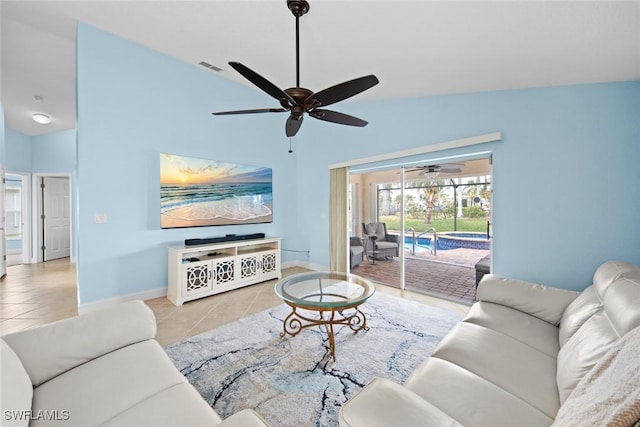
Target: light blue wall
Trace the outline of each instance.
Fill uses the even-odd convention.
[[[5,167],[6,171],[41,173],[67,173],[71,174],[75,171],[76,154],[75,129],[56,132],[30,137],[12,129],[7,128],[5,132],[6,140],[5,157]]]
[[[75,169],[76,159],[76,132],[74,128],[70,130],[60,131],[31,137],[31,171],[35,173],[73,173]]]
[[[614,83],[469,94],[373,102],[342,102],[336,109],[370,121],[367,128],[353,128],[307,119],[295,141],[293,155],[287,154],[288,142],[283,135],[284,116],[276,114],[212,118],[211,111],[272,106],[274,101],[262,93],[218,78],[215,74],[175,60],[82,24],[78,28],[78,142],[79,246],[78,262],[80,303],[166,287],[166,247],[188,238],[257,232],[284,237],[284,248],[310,250],[310,258],[285,252],[285,260],[301,259],[319,265],[328,265],[328,164],[498,131],[502,132],[504,141],[433,154],[432,158],[490,150],[494,156],[494,269],[495,273],[577,290],[589,284],[595,268],[605,260],[616,258],[640,264],[640,187],[640,123],[640,82]],[[162,152],[266,166],[274,168],[274,223],[267,225],[161,230],[159,223],[158,153]],[[107,224],[93,224],[93,215],[107,213]]]
[[[310,247],[312,263],[328,265],[328,165],[339,162],[497,131],[502,132],[503,142],[483,144],[476,147],[431,154],[431,158],[489,150],[494,153],[494,259],[494,273],[541,282],[564,288],[580,289],[589,284],[595,268],[606,259],[623,259],[640,265],[640,92],[640,81],[631,82],[506,91],[375,102],[343,102],[337,110],[360,117],[371,122],[366,128],[354,129],[306,119],[298,138],[298,163],[300,187],[297,202],[307,224],[314,223],[314,229],[303,223],[299,230],[299,245]]]
[[[77,176],[79,203],[78,229],[79,247],[77,262],[80,304],[112,297],[167,287],[167,246],[184,243],[184,239],[259,232],[283,237],[283,247],[289,247],[289,236],[297,232],[291,226],[296,217],[295,157],[287,154],[288,145],[284,137],[284,116],[279,114],[229,117],[213,117],[210,112],[273,105],[275,100],[244,86],[229,82],[195,65],[187,64],[80,23],[77,32],[78,154]],[[274,223],[268,224],[160,230],[159,152],[257,165],[273,168]],[[94,224],[94,214],[107,214],[107,224]],[[284,262],[291,257],[284,252]]]
[[[4,132],[5,140],[5,156],[4,167],[6,171],[25,172],[31,172],[31,139],[30,137],[12,129],[6,128]]]

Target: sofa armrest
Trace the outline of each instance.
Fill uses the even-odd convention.
[[[19,357],[33,384],[36,387],[48,380],[82,364],[123,347],[153,338],[156,333],[155,317],[151,309],[141,301],[130,301],[97,311],[45,325],[41,327],[3,336],[5,341]]]
[[[524,281],[504,278],[493,274],[486,274],[479,283],[477,293],[477,300],[490,302],[513,308],[536,317],[558,327],[565,308],[580,294],[579,292],[560,289]]]
[[[354,236],[350,237],[350,245],[353,246],[362,246],[362,242],[360,237],[352,237]]]
[[[463,427],[458,422],[428,402],[412,391],[390,380],[379,378],[375,378],[356,395],[341,407],[339,414],[339,427],[353,427],[357,426],[368,427],[415,426]]]
[[[250,409],[245,409],[239,412],[238,412],[227,418],[223,421],[216,426],[223,427],[270,427],[263,418],[254,411]]]

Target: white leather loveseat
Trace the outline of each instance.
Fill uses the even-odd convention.
[[[340,409],[340,427],[413,426],[549,426],[561,419],[571,421],[562,425],[605,425],[602,421],[577,421],[579,416],[602,415],[605,410],[616,411],[629,396],[632,408],[625,408],[628,422],[608,425],[640,425],[640,327],[640,269],[625,262],[606,262],[596,270],[592,286],[579,293],[488,275],[483,278],[478,289],[478,300],[465,318],[443,340],[432,355],[415,370],[403,386],[382,378],[374,379]],[[596,392],[587,405],[576,405],[576,399],[584,398],[584,390],[601,385],[597,381],[601,371],[608,373],[615,402],[604,401],[609,394]],[[616,370],[608,369],[609,357],[626,350],[626,359],[618,363]],[[590,372],[601,358],[601,362]]]
[[[178,371],[154,337],[156,332],[155,318],[150,308],[140,301],[132,301],[110,308],[54,323],[38,328],[4,336],[0,340],[1,383],[0,394],[1,418],[0,425],[5,426],[110,426],[210,426],[265,427],[266,423],[250,409],[239,412],[223,421]]]

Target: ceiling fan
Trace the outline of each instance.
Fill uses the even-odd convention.
[[[437,176],[441,173],[458,173],[462,171],[464,164],[450,163],[444,164],[436,164],[421,166],[411,169],[405,170],[408,172],[420,171],[419,175],[422,176],[433,177]]]
[[[212,115],[225,115],[280,112],[291,112],[286,122],[285,131],[287,138],[296,135],[303,121],[304,113],[316,119],[344,125],[363,127],[369,123],[350,115],[322,108],[353,96],[375,86],[380,81],[373,75],[369,75],[341,83],[315,93],[308,89],[300,87],[299,34],[299,18],[309,11],[309,3],[304,0],[287,0],[287,5],[296,19],[296,87],[282,90],[260,75],[239,62],[229,62],[229,65],[260,89],[280,102],[281,108],[270,108],[216,112]]]

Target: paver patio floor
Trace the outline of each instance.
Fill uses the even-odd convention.
[[[436,256],[429,253],[421,253],[413,257],[408,252],[405,256],[405,289],[424,293],[445,299],[469,305],[475,301],[475,264],[490,252],[487,250],[481,250],[460,248],[451,250],[439,251]],[[362,264],[351,271],[353,273],[379,283],[400,288],[400,258],[394,258],[386,260],[376,260],[374,265],[365,258]]]

